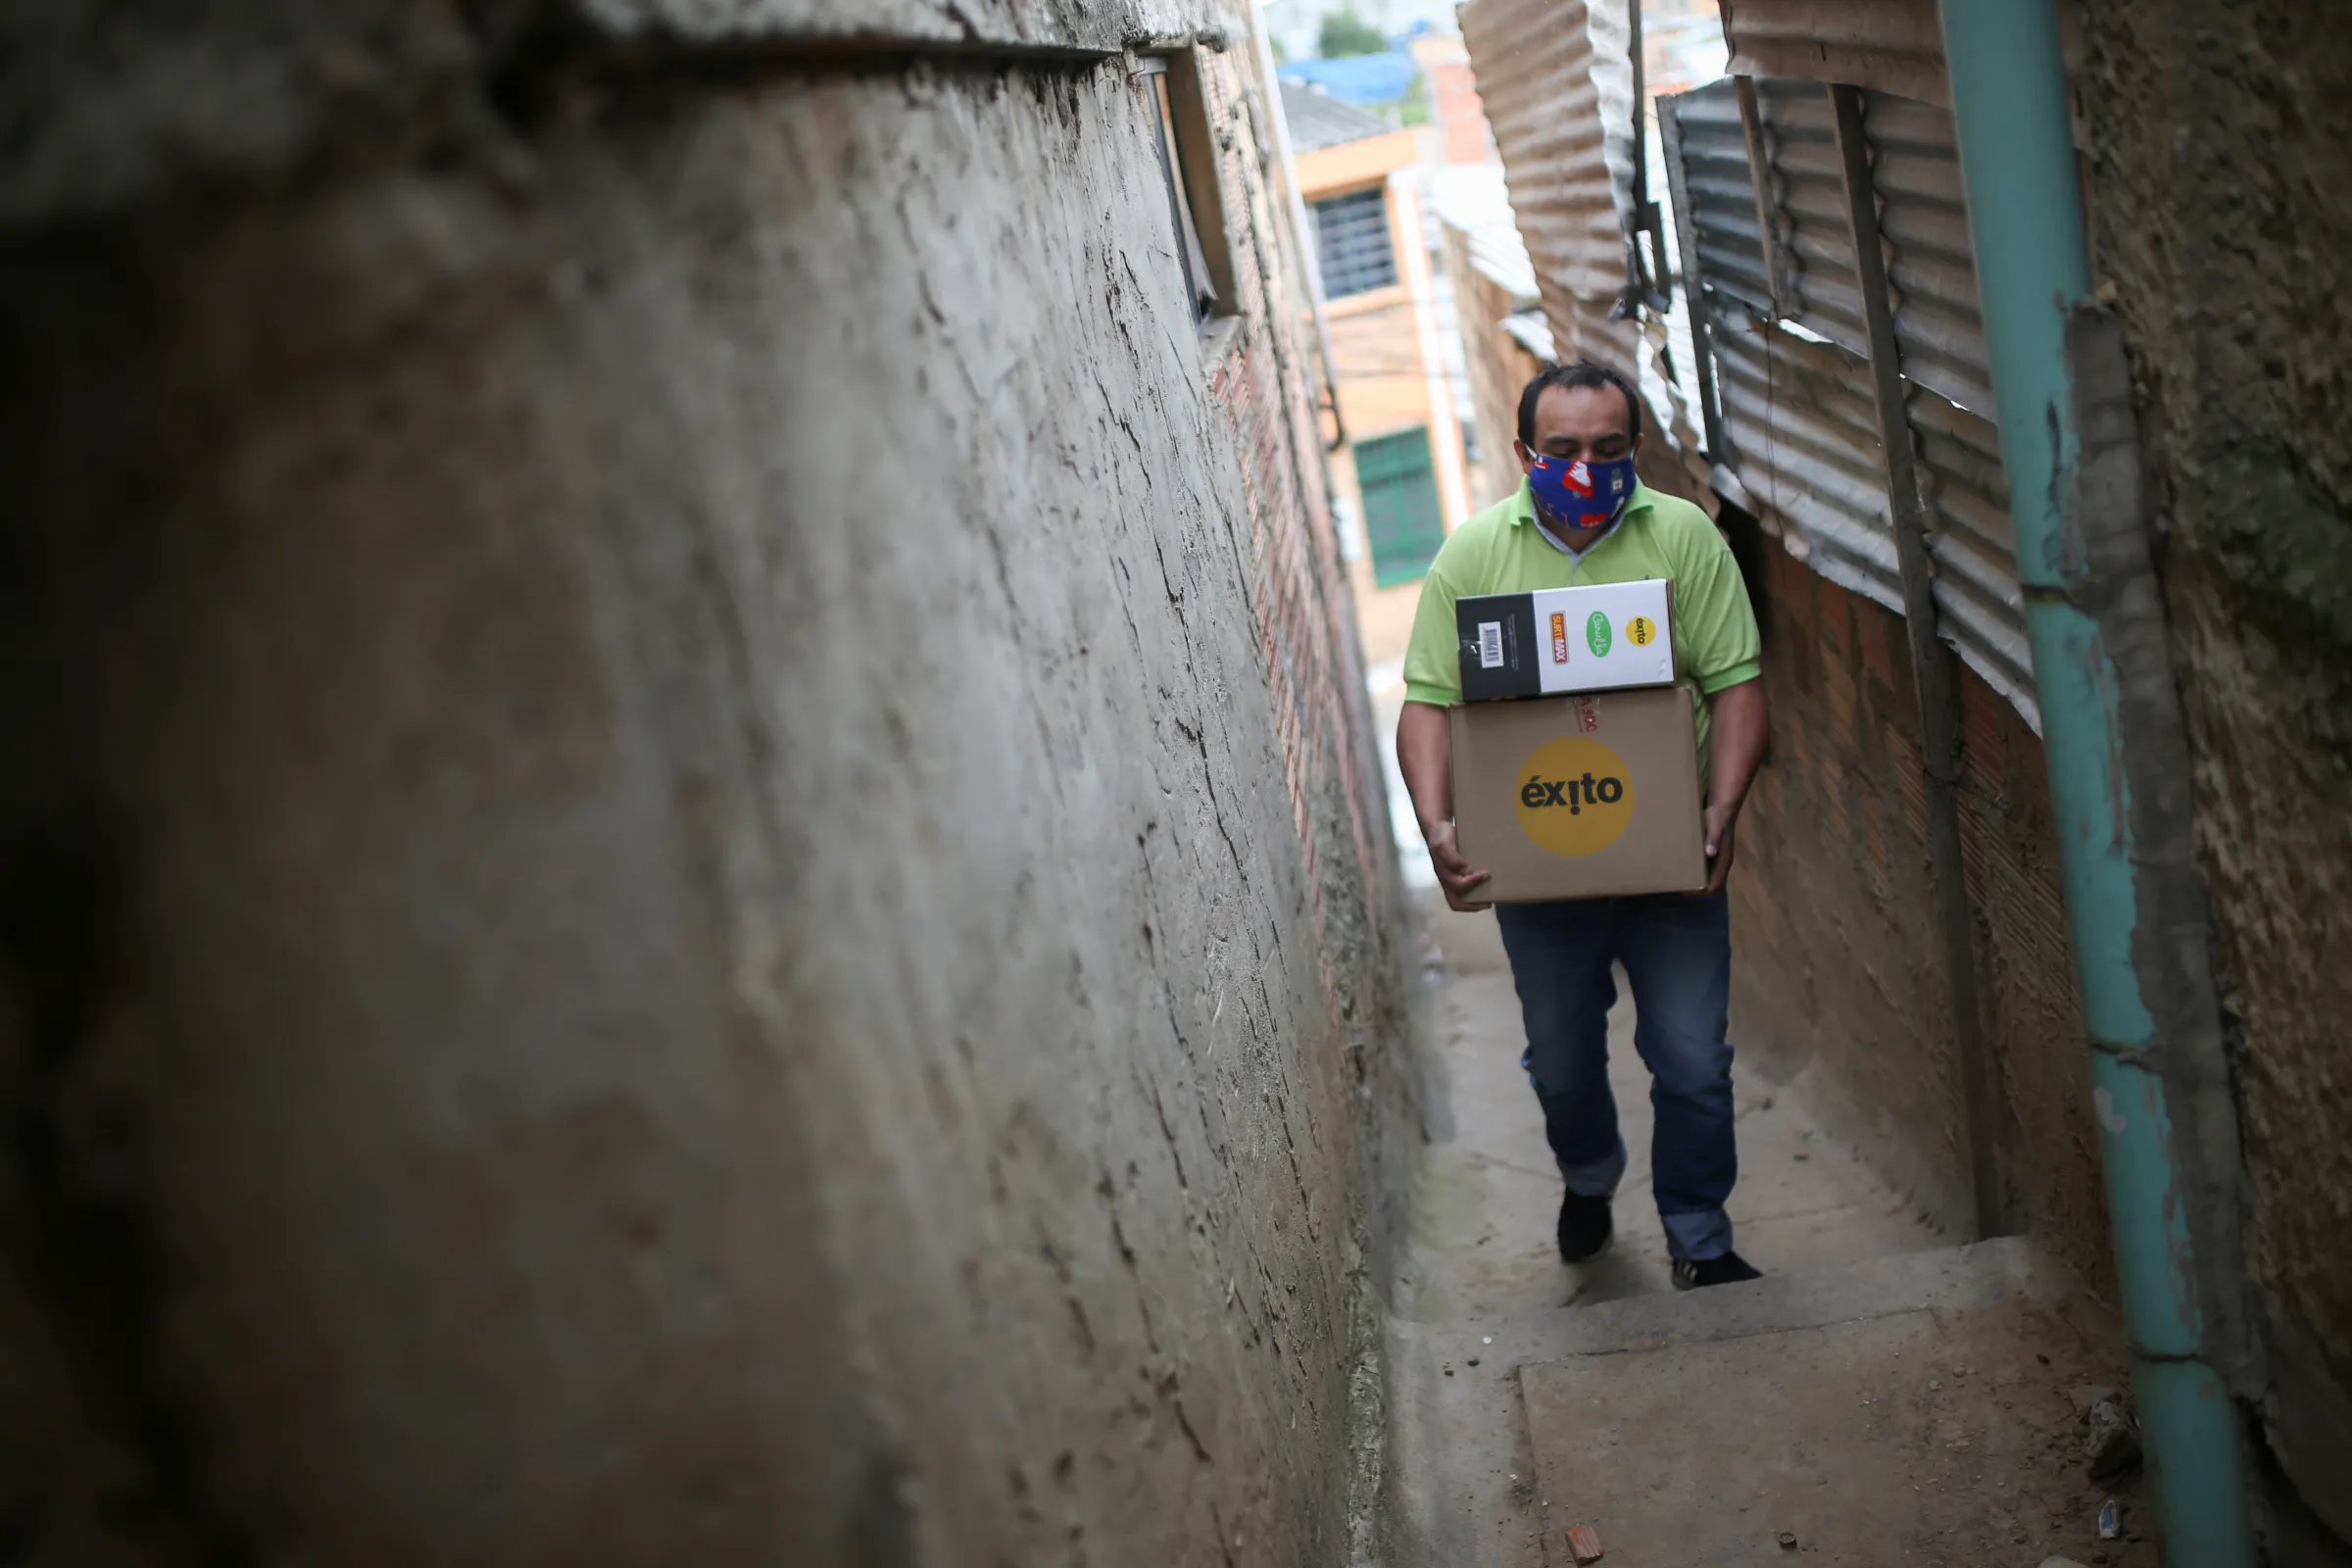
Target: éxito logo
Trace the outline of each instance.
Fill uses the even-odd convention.
[[[1634,794],[1626,766],[1615,751],[1596,740],[1572,736],[1546,742],[1528,757],[1517,773],[1517,817],[1524,833],[1539,847],[1555,855],[1584,856],[1605,849],[1622,834],[1633,813]]]

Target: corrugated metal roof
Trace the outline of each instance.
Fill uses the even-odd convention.
[[[1541,299],[1534,266],[1518,228],[1500,165],[1447,166],[1438,171],[1431,182],[1430,207],[1440,220],[1463,234],[1472,265],[1518,304],[1534,305]]]
[[[1590,15],[1581,0],[1470,0],[1457,13],[1480,93],[1504,166],[1510,198],[1555,339],[1563,351],[1630,367],[1636,363],[1637,334],[1631,321],[1611,320],[1608,315],[1626,281],[1625,242],[1610,169]]]
[[[1395,103],[1405,96],[1420,71],[1409,52],[1392,49],[1379,54],[1331,58],[1310,58],[1278,66],[1278,80],[1308,84],[1327,91],[1332,97],[1361,106]]]
[[[1283,110],[1296,153],[1304,153],[1387,134],[1395,127],[1375,115],[1298,82],[1283,80],[1279,85]]]
[[[1558,362],[1551,328],[1539,310],[1516,312],[1498,323],[1524,348],[1541,363],[1548,366]]]

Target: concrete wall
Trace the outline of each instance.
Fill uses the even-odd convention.
[[[1375,1449],[1365,1283],[1389,1231],[1367,1200],[1406,1131],[1394,878],[1291,313],[1243,47],[1202,53],[1243,314],[1222,358],[1204,355],[1182,300],[1148,95],[1119,54],[868,55],[873,29],[946,23],[791,7],[624,32],[640,9],[276,8],[254,0],[96,28],[67,3],[18,15],[0,192],[0,459],[11,475],[0,615],[0,1541],[28,1564],[1339,1561]],[[1002,4],[965,18],[981,42],[1104,50],[1195,19]],[[858,45],[804,54],[793,26]]]
[[[1957,1241],[1969,1234],[1973,1205],[1963,1103],[1936,910],[1913,684],[1901,616],[1814,573],[1728,505],[1722,517],[1748,571],[1764,636],[1764,671],[1773,709],[1774,748],[1743,814],[1734,880],[1735,1041],[1776,1077],[1799,1074],[1830,1121]],[[1961,790],[1963,853],[1976,929],[1979,996],[1997,1067],[2001,1115],[1996,1159],[2009,1224],[2061,1255],[2112,1309],[2116,1302],[2086,1058],[2082,1051],[2046,775],[2038,739],[2005,701],[1962,667],[1967,774]]]
[[[2275,1393],[2267,1414],[2276,1453],[2339,1533],[2352,1536],[2352,1148],[2351,967],[2343,959],[2352,883],[2352,35],[2336,13],[2282,1],[2136,0],[2084,9],[2082,94],[2089,142],[2094,271],[2113,283],[2140,388],[2159,557],[2194,750],[2200,835],[2238,1074],[2249,1184],[2248,1263],[2267,1322]]]

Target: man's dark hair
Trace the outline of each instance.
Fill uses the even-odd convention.
[[[1642,408],[1636,389],[1626,375],[1612,367],[1585,360],[1548,368],[1527,383],[1518,405],[1517,431],[1519,440],[1532,449],[1535,413],[1542,394],[1548,388],[1587,389],[1613,387],[1622,393],[1628,410],[1630,435],[1637,440],[1642,434]]]

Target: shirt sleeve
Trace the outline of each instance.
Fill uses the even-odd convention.
[[[1436,565],[1424,579],[1406,651],[1404,669],[1407,701],[1440,706],[1455,706],[1462,702],[1455,608],[1458,590]]]
[[[1760,677],[1760,637],[1752,606],[1735,557],[1713,523],[1702,518],[1693,528],[1687,562],[1674,584],[1678,654],[1684,672],[1707,696]]]

